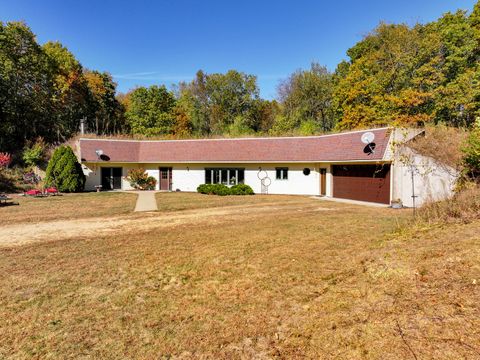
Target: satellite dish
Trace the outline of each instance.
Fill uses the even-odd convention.
[[[361,139],[362,143],[367,144],[367,145],[373,142],[375,138],[375,136],[373,132],[366,132],[362,134]]]
[[[98,157],[102,156],[104,154],[103,150],[99,149],[100,150],[96,150],[95,152],[97,156]]]

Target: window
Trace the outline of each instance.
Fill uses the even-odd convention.
[[[227,169],[222,169],[220,175],[221,175],[220,182],[222,184],[227,185],[230,183],[228,182],[229,176],[229,170]]]
[[[229,185],[244,184],[244,169],[236,168],[205,168],[205,184],[220,184]]]
[[[276,180],[288,180],[288,168],[276,168]]]

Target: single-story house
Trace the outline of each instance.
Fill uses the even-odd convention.
[[[174,140],[124,140],[92,138],[81,138],[77,144],[77,151],[87,177],[86,190],[93,190],[99,185],[108,190],[121,189],[128,191],[131,187],[126,177],[130,169],[143,168],[156,179],[158,190],[194,192],[201,183],[220,183],[229,186],[240,183],[249,184],[256,193],[311,195],[323,196],[388,204],[400,200],[406,206],[412,206],[415,198],[417,206],[430,199],[442,199],[451,195],[457,176],[456,171],[408,148],[408,142],[418,136],[422,136],[423,131],[416,129],[380,128],[318,136]]]

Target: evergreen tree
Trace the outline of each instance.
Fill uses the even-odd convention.
[[[62,145],[56,149],[51,159],[50,160],[47,168],[45,182],[49,185],[56,186],[59,191],[64,192],[78,192],[84,190],[85,178],[82,168],[75,155],[71,147]]]

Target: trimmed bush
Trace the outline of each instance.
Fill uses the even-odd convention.
[[[213,186],[210,184],[202,184],[197,187],[197,192],[201,193],[202,194],[212,194],[211,186]]]
[[[228,186],[221,184],[202,184],[197,187],[197,192],[204,194],[211,195],[217,195],[221,196],[232,195],[253,195],[254,193],[250,186],[243,184],[234,185],[230,189]]]
[[[50,186],[54,186],[61,192],[79,192],[84,189],[85,181],[85,176],[81,166],[71,147],[62,145],[56,149],[47,166],[45,181],[45,185]]]
[[[198,186],[197,190],[198,192],[203,194],[214,195],[225,196],[230,194],[230,190],[226,185],[220,184],[203,184]]]
[[[230,194],[233,195],[254,195],[254,191],[253,190],[249,185],[243,184],[237,184],[239,185],[235,185],[230,188]]]

